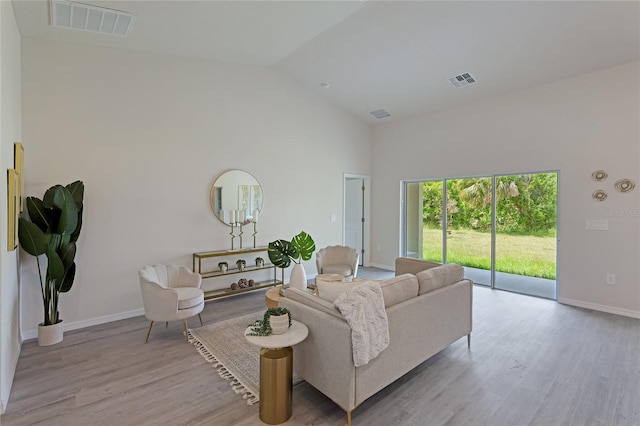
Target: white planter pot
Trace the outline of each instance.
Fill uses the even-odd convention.
[[[304,290],[307,288],[307,282],[306,273],[302,265],[303,264],[296,263],[293,268],[290,277],[290,287],[299,289]]]
[[[64,329],[62,319],[58,323],[51,325],[38,325],[38,346],[47,346],[59,343],[63,340],[63,335]]]
[[[272,330],[272,334],[283,334],[288,330],[289,326],[289,314],[284,314],[282,315],[270,315],[269,320],[270,325]]]

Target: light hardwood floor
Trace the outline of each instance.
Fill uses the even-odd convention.
[[[353,412],[353,426],[376,425],[640,425],[640,320],[561,305],[552,301],[476,287],[474,291],[474,324],[470,350],[465,338],[459,340],[368,400]],[[63,343],[50,347],[39,347],[32,341],[23,345],[7,410],[0,420],[2,426],[44,424],[49,425],[133,425],[260,425],[257,405],[249,406],[184,339],[181,322],[155,326],[148,344],[143,344],[148,323],[143,316],[65,333]],[[345,425],[347,420],[342,410],[306,382],[294,386],[293,416],[285,425]],[[202,315],[206,324],[264,309],[264,290],[208,302]],[[375,276],[379,271],[364,269],[361,274]],[[190,326],[199,326],[198,318],[190,320]]]

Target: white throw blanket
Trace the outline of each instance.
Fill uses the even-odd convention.
[[[389,336],[388,323],[381,286],[376,282],[368,282],[352,288],[339,295],[333,303],[338,308],[351,328],[353,359],[356,367],[364,365],[389,346]]]

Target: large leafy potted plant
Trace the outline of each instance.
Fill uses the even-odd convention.
[[[75,277],[76,267],[74,260],[76,252],[76,244],[82,224],[84,185],[82,181],[76,181],[66,186],[58,185],[53,186],[46,191],[43,198],[27,197],[25,201],[28,217],[19,217],[19,242],[24,251],[36,258],[38,268],[44,312],[44,320],[39,326],[38,342],[41,346],[58,343],[63,337],[62,321],[59,316],[58,305],[60,293],[68,292],[71,288]],[[42,254],[47,258],[46,271],[43,276],[41,261]]]
[[[306,288],[306,274],[301,262],[310,260],[315,250],[315,243],[312,237],[303,230],[290,241],[280,239],[269,243],[268,248],[268,255],[271,262],[276,266],[282,268],[287,268],[293,261],[294,267],[290,276],[290,286],[302,289]]]

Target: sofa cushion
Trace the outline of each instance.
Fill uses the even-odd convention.
[[[388,279],[379,281],[380,286],[382,290],[385,306],[385,308],[396,304],[417,296],[419,287],[418,280],[414,274],[405,274]]]
[[[447,264],[425,270],[416,274],[419,285],[418,295],[423,294],[462,280],[464,276],[464,269],[462,266],[454,264]]]
[[[357,280],[359,281],[343,282],[334,282],[320,281],[316,282],[316,288],[318,297],[329,302],[333,302],[340,294],[351,288],[364,284],[367,280]]]
[[[340,312],[332,303],[313,295],[306,291],[295,288],[287,288],[285,291],[285,298],[293,300],[334,316],[343,319],[343,318]]]

